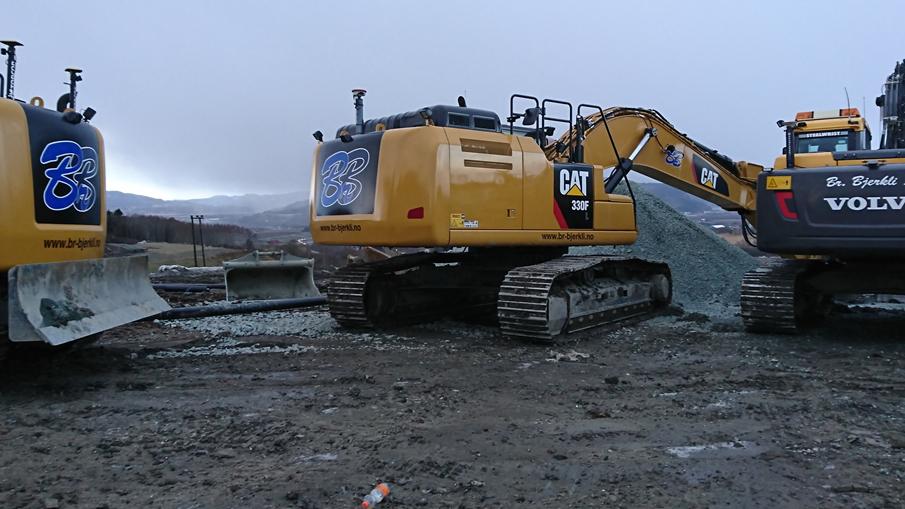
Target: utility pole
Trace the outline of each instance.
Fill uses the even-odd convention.
[[[202,262],[202,266],[206,266],[206,258],[203,237],[203,228],[202,221],[205,217],[202,215],[190,215],[194,262],[195,266],[198,267],[197,244],[195,234],[195,221],[198,221],[199,238],[201,246]]]
[[[203,214],[198,216],[199,234],[202,257],[202,266],[206,266],[206,262],[205,247],[203,237],[203,226],[202,221],[204,218]]]
[[[195,233],[194,222],[196,216],[190,214],[191,226],[191,232],[193,248],[194,266],[196,267],[198,266],[197,251]]]

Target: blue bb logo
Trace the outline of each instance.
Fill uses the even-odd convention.
[[[350,205],[358,198],[362,190],[362,183],[355,177],[364,171],[368,165],[370,158],[370,152],[363,148],[357,148],[348,152],[344,151],[338,151],[327,157],[321,169],[321,177],[323,184],[320,196],[320,201],[323,207],[330,207],[337,204],[344,206]]]
[[[86,212],[92,209],[97,198],[94,180],[98,173],[98,154],[92,147],[83,147],[72,141],[55,141],[46,145],[40,156],[40,164],[53,166],[45,169],[44,174],[48,180],[43,193],[43,203],[49,210],[60,211],[72,208],[79,212]]]
[[[675,167],[680,167],[682,163],[684,156],[683,152],[678,150],[674,150],[667,153],[666,159],[666,163],[671,165]]]

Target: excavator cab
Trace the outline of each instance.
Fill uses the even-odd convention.
[[[871,130],[857,108],[844,108],[836,110],[798,112],[793,121],[778,121],[776,125],[786,129],[786,144],[783,148],[783,156],[776,159],[775,168],[814,167],[832,164],[833,158],[831,154],[836,153],[865,151],[871,149]]]
[[[905,241],[905,191],[905,151],[885,148],[871,150],[871,131],[857,108],[844,108],[835,110],[798,112],[793,121],[778,121],[778,125],[785,128],[786,140],[785,154],[776,160],[774,170],[761,175],[758,181],[758,247],[764,251],[785,254],[830,255],[844,259],[898,256]]]

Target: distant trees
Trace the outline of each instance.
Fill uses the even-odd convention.
[[[187,244],[192,242],[192,231],[190,223],[158,216],[140,215],[124,215],[121,210],[107,211],[107,229],[109,242],[126,243],[133,243],[142,241],[155,242],[180,243]],[[253,243],[254,232],[246,228],[234,225],[205,223],[203,233],[205,245],[212,246],[235,248],[245,248]],[[196,226],[195,235],[198,242],[198,231]]]

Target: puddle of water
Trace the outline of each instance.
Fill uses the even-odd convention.
[[[754,456],[765,451],[765,448],[749,441],[732,441],[728,442],[722,442],[700,445],[669,447],[665,450],[669,453],[683,459],[692,458],[717,458],[737,456]]]

